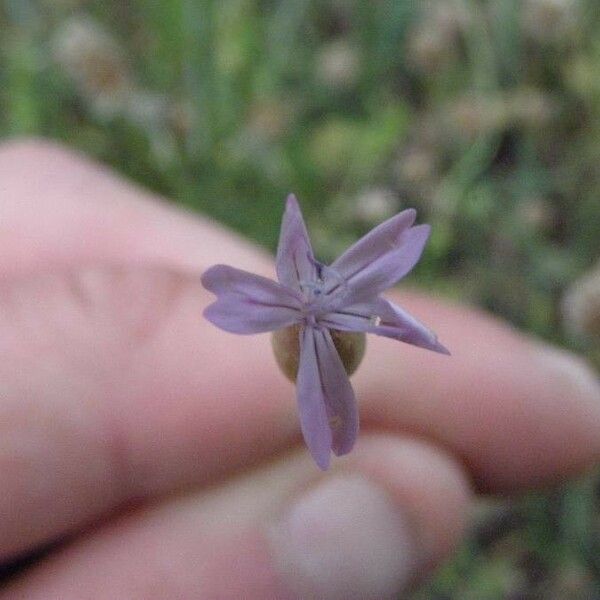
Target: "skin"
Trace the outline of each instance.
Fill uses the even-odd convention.
[[[409,292],[386,294],[436,330],[453,357],[440,356],[371,335],[368,352],[353,382],[361,407],[362,431],[356,449],[323,474],[310,462],[300,437],[292,386],[274,365],[268,335],[231,336],[203,321],[201,311],[213,298],[199,283],[199,272],[219,262],[273,277],[273,258],[213,223],[177,210],[69,151],[40,141],[18,141],[0,146],[0,477],[0,564],[53,544],[48,554],[0,588],[0,600],[100,598],[292,598],[264,530],[303,492],[342,473],[367,477],[385,489],[394,506],[409,519],[420,552],[411,577],[417,582],[452,551],[460,539],[474,492],[506,493],[557,483],[597,462],[600,452],[600,393],[588,369],[577,359],[546,347],[481,312]]]

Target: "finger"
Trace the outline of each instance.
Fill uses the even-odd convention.
[[[207,598],[256,600],[296,598],[383,600],[394,597],[414,581],[420,579],[453,549],[462,531],[470,497],[466,479],[458,464],[437,449],[421,441],[384,436],[364,437],[344,467],[319,477],[304,453],[281,457],[277,462],[203,494],[171,501],[163,506],[134,513],[91,534],[47,560],[0,594],[0,600],[20,598],[54,600],[110,598],[119,599]]]
[[[290,388],[274,371],[270,360],[264,360],[264,340],[259,337],[241,338],[226,336],[201,318],[202,309],[209,301],[197,278],[165,269],[104,267],[78,271],[0,280],[0,459],[0,561],[70,531],[131,499],[162,494],[192,484],[200,484],[259,460],[299,439]]]
[[[475,479],[488,489],[509,489],[544,483],[576,471],[598,459],[600,440],[600,389],[597,378],[581,360],[531,341],[481,313],[433,302],[425,297],[405,294],[396,299],[438,332],[454,356],[443,358],[372,337],[366,365],[358,372],[357,383],[364,388],[366,417],[377,424],[412,429],[433,436],[457,451],[473,470]],[[260,273],[272,274],[271,262],[260,252],[224,230],[164,206],[155,199],[68,152],[40,142],[20,142],[0,148],[0,169],[5,192],[0,198],[5,226],[3,251],[0,255],[0,273],[55,261],[72,262],[84,259],[163,260],[200,271],[214,262],[225,262]]]
[[[8,275],[57,266],[66,266],[94,261],[140,263],[157,262],[199,273],[215,263],[227,263],[273,276],[272,260],[258,248],[216,224],[173,208],[159,199],[83,158],[52,143],[39,141],[16,141],[0,146],[0,200],[2,243],[0,258],[0,274]]]
[[[377,426],[418,432],[450,448],[460,456],[469,468],[479,489],[491,491],[507,491],[547,484],[592,465],[600,459],[600,386],[597,378],[582,359],[531,339],[476,310],[440,304],[420,295],[404,294],[395,299],[416,316],[433,325],[453,355],[448,357],[400,346],[384,338],[370,337],[365,363],[356,376],[357,393],[362,400],[365,426]]]
[[[0,411],[0,474],[3,484],[0,505],[0,561],[74,530],[131,499],[148,497],[207,482],[260,460],[298,441],[299,433],[291,386],[274,369],[266,336],[238,337],[225,335],[198,317],[209,299],[195,278],[163,269],[122,269],[111,267],[1,281],[0,289],[0,379],[3,383]],[[573,385],[574,394],[564,394],[541,360],[527,381],[535,376],[532,394],[517,405],[517,418],[509,410],[485,405],[486,396],[475,397],[469,386],[449,370],[447,380],[438,381],[430,373],[443,367],[411,364],[411,353],[384,346],[374,348],[356,387],[363,404],[364,428],[410,429],[437,439],[467,462],[477,480],[497,490],[547,481],[584,464],[598,455],[592,399]],[[483,386],[491,375],[459,352],[457,369],[460,375],[479,369]],[[514,388],[497,381],[504,394],[496,403],[519,403],[523,380]],[[515,347],[505,348],[505,355],[523,357],[528,344],[516,337]],[[406,401],[401,398],[396,377],[405,376]],[[489,334],[480,325],[474,329],[487,341]],[[494,428],[492,419],[500,415],[505,421]],[[535,364],[533,348],[526,364]],[[520,377],[517,363],[510,373]],[[463,415],[452,414],[458,404]]]
[[[405,305],[438,330],[455,355],[448,360],[389,342],[371,339],[372,349],[358,379],[366,422],[389,428],[413,429],[436,438],[458,452],[473,470],[476,480],[491,489],[504,489],[550,481],[594,461],[598,454],[598,405],[589,372],[568,358],[552,366],[538,347],[480,314],[433,303],[420,296],[407,297]],[[51,257],[55,262],[98,259],[165,260],[190,269],[190,256],[202,261],[212,252],[229,257],[234,264],[258,271],[269,270],[264,256],[231,236],[161,205],[144,194],[64,151],[29,143],[3,149],[0,160],[7,201],[3,216],[7,231],[24,231],[2,256],[12,257],[3,268],[46,266]],[[152,367],[159,374],[176,356],[179,379],[168,388],[173,430],[165,436],[161,420],[139,422],[132,420],[139,454],[152,458],[155,445],[171,448],[173,435],[178,452],[172,451],[174,466],[165,460],[162,474],[160,460],[144,459],[156,469],[153,476],[146,474],[149,489],[165,489],[210,477],[223,454],[235,456],[223,469],[236,465],[247,446],[241,443],[239,453],[230,447],[231,437],[214,446],[221,454],[192,476],[199,430],[192,426],[201,411],[209,431],[216,431],[210,411],[203,411],[198,390],[205,373],[219,381],[218,395],[228,400],[217,405],[224,414],[235,415],[255,407],[239,390],[254,390],[265,399],[263,418],[268,422],[285,407],[287,434],[297,426],[291,403],[267,402],[272,397],[291,398],[292,392],[275,371],[266,338],[242,339],[211,330],[203,335],[216,336],[213,354],[202,365],[196,360],[194,336],[201,307],[195,306],[183,317],[172,316],[186,334],[157,348]],[[127,285],[117,286],[113,294],[106,289],[112,278],[99,278],[105,282],[87,291],[89,305],[111,298],[112,319],[143,319],[146,303],[131,303]],[[154,297],[158,312],[164,313],[161,302],[169,306],[172,286],[146,283],[148,290],[136,298]],[[129,469],[141,462],[136,453],[113,451]],[[72,307],[78,285],[63,284],[65,306]],[[131,412],[146,415],[145,396],[135,398]],[[232,350],[239,354],[234,370],[213,369],[233,359]],[[39,299],[28,303],[31,314],[24,323],[39,315]],[[120,434],[127,442],[110,442],[113,446],[127,445],[131,432],[126,428]],[[15,365],[8,377],[26,373],[24,365]],[[236,448],[240,438],[254,440],[252,430],[232,443]],[[185,349],[186,357],[173,352],[173,347]],[[105,404],[105,392],[93,392]],[[263,373],[262,383],[252,375]],[[164,316],[154,318],[158,322],[168,321]],[[59,236],[53,233],[65,224]],[[55,471],[62,472],[58,460]]]

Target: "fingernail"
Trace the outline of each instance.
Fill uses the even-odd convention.
[[[408,522],[384,491],[367,479],[360,476],[336,476],[302,495],[287,511],[273,529],[271,537],[277,562],[287,585],[299,598],[326,600],[361,600],[394,598],[409,580],[416,561],[413,539]]]
[[[600,379],[587,364],[584,360],[568,352],[553,348],[544,348],[541,354],[541,358],[545,365],[552,373],[571,387],[571,391],[575,391],[584,398],[592,400],[600,404]],[[565,393],[569,392],[565,389]]]

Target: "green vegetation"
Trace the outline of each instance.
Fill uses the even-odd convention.
[[[600,366],[599,342],[574,335],[562,315],[564,293],[600,257],[600,9],[596,0],[447,0],[429,3],[408,0],[164,0],[0,0],[0,136],[40,135],[64,141],[178,203],[212,216],[271,249],[275,247],[284,196],[292,190],[301,198],[322,259],[328,259],[375,223],[404,207],[417,207],[420,221],[434,224],[426,256],[410,279],[437,294],[481,305],[533,334],[581,352]],[[589,477],[579,483],[517,501],[486,504],[460,553],[417,598],[452,599],[589,599],[600,589],[600,498],[595,480]]]

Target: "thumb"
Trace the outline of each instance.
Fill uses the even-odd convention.
[[[468,483],[460,465],[434,445],[413,438],[384,435],[364,435],[354,453],[325,473],[317,474],[305,451],[288,452],[265,466],[204,491],[176,497],[152,508],[146,507],[81,538],[8,587],[0,599],[27,598],[31,600],[97,598],[193,598],[261,600],[390,600],[420,581],[452,550],[460,537],[470,499]]]

